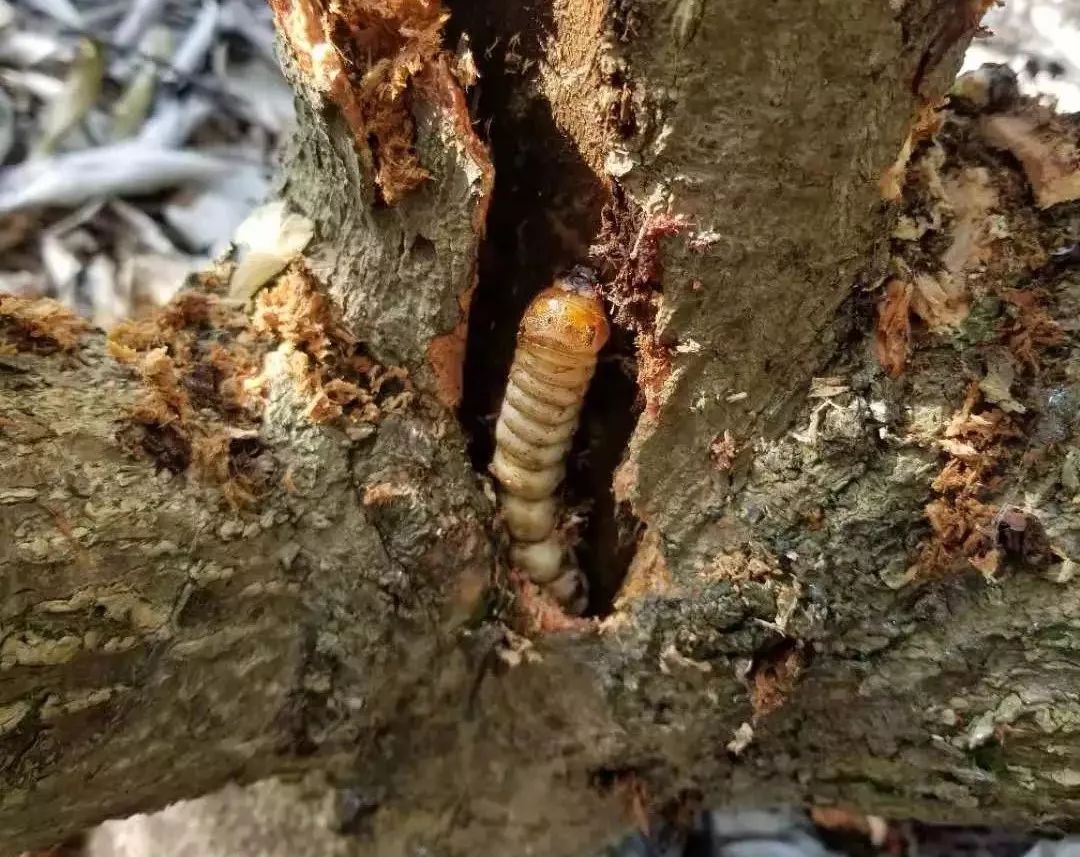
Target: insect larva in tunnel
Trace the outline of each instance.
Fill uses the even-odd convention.
[[[603,306],[588,275],[576,270],[540,293],[528,306],[519,327],[516,350],[495,432],[495,452],[490,468],[500,485],[500,505],[512,540],[511,559],[514,565],[561,604],[568,613],[581,614],[588,601],[588,584],[561,532],[557,529],[558,507],[555,496],[565,474],[565,464],[578,423],[580,410],[600,352],[610,333]]]

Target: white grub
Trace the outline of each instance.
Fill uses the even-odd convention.
[[[496,450],[490,468],[499,483],[501,509],[512,539],[511,561],[569,613],[580,614],[588,603],[587,583],[556,524],[558,516],[555,494],[565,474],[565,464],[583,400],[596,365],[597,354],[607,340],[608,327],[601,302],[584,279],[572,275],[542,292],[527,308],[519,329],[518,346],[496,430]]]

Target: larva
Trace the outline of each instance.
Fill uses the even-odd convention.
[[[555,494],[565,474],[565,462],[578,422],[580,409],[600,351],[609,336],[608,321],[589,277],[576,270],[539,294],[528,306],[519,327],[516,351],[495,432],[495,452],[490,468],[500,485],[500,505],[512,540],[511,561],[571,613],[580,614],[587,604],[587,583],[556,525],[558,511]]]

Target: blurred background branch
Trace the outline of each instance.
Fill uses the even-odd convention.
[[[291,93],[275,60],[272,15],[262,0],[122,0],[28,0],[16,4],[0,1],[0,255],[0,291],[57,297],[104,327],[168,300],[187,276],[229,246],[230,237],[251,209],[267,197],[276,151],[290,133],[294,119]]]

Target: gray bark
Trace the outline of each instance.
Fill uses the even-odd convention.
[[[415,93],[416,151],[433,178],[395,206],[382,206],[347,123],[298,76],[302,123],[284,190],[319,226],[309,262],[355,334],[380,360],[406,365],[422,395],[364,439],[306,422],[287,382],[277,385],[259,434],[299,490],[271,489],[252,510],[228,511],[217,488],[163,472],[118,445],[115,423],[138,387],[91,336],[77,356],[19,354],[0,365],[0,545],[0,838],[10,850],[44,844],[98,821],[206,792],[224,783],[317,767],[373,803],[361,848],[372,853],[584,853],[631,822],[623,790],[603,785],[633,773],[657,810],[695,792],[709,802],[850,802],[872,812],[960,821],[1052,822],[1078,812],[1076,590],[1060,567],[991,583],[959,573],[923,587],[890,588],[926,531],[922,514],[940,458],[932,440],[895,441],[916,415],[938,409],[940,422],[963,398],[968,354],[936,339],[902,381],[885,380],[871,355],[866,320],[841,311],[843,300],[885,268],[888,215],[876,183],[898,153],[919,98],[939,95],[971,30],[951,31],[956,4],[656,2],[552,4],[544,60],[507,85],[517,105],[549,104],[551,132],[571,141],[593,183],[581,187],[583,211],[610,192],[609,166],[636,214],[685,215],[690,231],[661,242],[662,302],[643,332],[673,360],[625,452],[622,491],[646,526],[622,600],[603,623],[523,639],[512,631],[496,515],[455,420],[460,322],[477,270],[492,173],[457,100]],[[1059,464],[1074,427],[1069,413],[1034,482],[1005,487],[1031,491],[1051,537],[1068,554],[1077,528]],[[850,389],[834,406],[803,398],[811,375],[841,375]],[[708,445],[726,429],[743,451],[732,471],[714,468]],[[739,754],[724,749],[742,723],[753,723],[754,741]],[[761,686],[775,669],[778,705],[761,706]],[[1055,310],[1076,308],[1075,283],[1055,294]],[[588,121],[615,106],[623,126]],[[1039,227],[1065,235],[1069,213]],[[553,171],[551,182],[578,181],[579,171]],[[784,676],[787,658],[798,658],[800,675]]]

